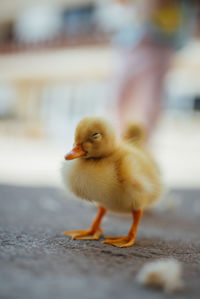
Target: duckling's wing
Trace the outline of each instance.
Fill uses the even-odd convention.
[[[156,166],[150,158],[143,152],[138,149],[136,149],[125,156],[122,161],[121,168],[121,175],[122,179],[129,187],[131,186],[134,190],[144,194],[149,194],[153,192],[154,192],[155,184],[159,184],[160,177],[159,172]]]

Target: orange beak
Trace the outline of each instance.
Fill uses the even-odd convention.
[[[86,155],[86,153],[83,149],[81,145],[82,144],[79,144],[75,146],[71,151],[72,152],[67,153],[64,158],[66,159],[64,160],[70,160],[78,158]]]

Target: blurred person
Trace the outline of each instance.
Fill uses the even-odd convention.
[[[115,42],[119,47],[121,64],[117,72],[117,78],[116,96],[118,103],[118,114],[121,130],[125,127],[128,122],[135,121],[140,122],[146,127],[148,137],[149,137],[159,117],[163,104],[163,92],[164,82],[166,74],[169,69],[171,60],[176,50],[181,47],[192,34],[194,29],[195,17],[200,1],[168,0],[116,0],[117,3],[127,8],[128,11],[133,10],[136,17],[137,26],[130,28],[125,28],[116,35]]]

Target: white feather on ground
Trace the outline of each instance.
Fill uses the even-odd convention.
[[[162,259],[153,261],[148,263],[144,265],[138,274],[137,279],[138,282],[142,285],[163,289],[165,292],[170,293],[177,291],[183,288],[182,273],[182,266],[180,262],[172,258],[167,258],[169,259]]]

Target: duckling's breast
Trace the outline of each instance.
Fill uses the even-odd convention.
[[[112,190],[116,188],[116,180],[114,168],[111,166],[102,165],[102,163],[94,162],[96,161],[87,162],[80,160],[75,160],[71,165],[68,170],[67,178],[67,183],[71,191],[77,196],[83,199],[90,201],[95,201],[99,202],[103,198],[108,198],[112,191]]]
[[[89,161],[82,159],[72,161],[65,176],[65,181],[71,191],[78,197],[88,201],[97,203],[109,210],[116,212],[128,213],[135,209],[145,208],[150,202],[154,202],[158,196],[158,192],[156,190],[157,183],[152,181],[151,190],[146,190],[146,185],[139,191],[135,189],[134,185],[127,180],[121,180],[118,174],[114,163],[107,163],[110,161]]]
[[[68,172],[66,178],[66,182],[70,190],[77,196],[82,199],[93,202],[97,203],[103,206],[107,209],[118,212],[128,212],[132,210],[132,204],[130,200],[130,197],[126,195],[126,191],[123,185],[119,180],[117,176],[116,171],[114,164],[110,163],[100,163],[97,161],[86,163],[89,161],[74,160],[69,167]]]

